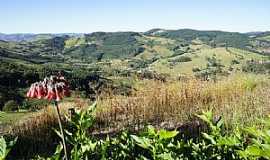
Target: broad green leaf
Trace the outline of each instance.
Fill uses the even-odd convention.
[[[4,160],[7,154],[7,145],[5,139],[2,137],[0,137],[0,160]]]
[[[270,144],[262,144],[261,146],[263,150],[262,156],[264,157],[268,157],[266,158],[270,159]]]
[[[241,157],[245,159],[247,159],[248,155],[245,151],[239,150],[237,150],[237,152],[239,155]]]
[[[240,144],[238,140],[234,137],[221,137],[217,140],[217,144],[220,145],[231,146],[235,146]]]
[[[149,125],[148,127],[147,125],[148,133],[149,135],[154,136],[156,135],[155,128],[153,126]]]
[[[94,151],[95,148],[97,144],[97,142],[93,142],[95,143],[91,142],[88,144],[92,152],[93,151]]]
[[[258,146],[252,145],[253,146],[248,146],[246,150],[245,151],[248,155],[257,156],[261,156],[262,152],[262,151]]]
[[[163,153],[156,156],[161,160],[174,160],[174,159],[171,155],[170,153]]]
[[[175,137],[179,132],[177,131],[167,131],[163,129],[161,129],[158,133],[160,139],[167,139]]]
[[[214,136],[209,135],[206,133],[202,133],[203,137],[211,142],[211,144],[216,144],[216,142],[213,137]]]
[[[196,115],[196,116],[205,122],[209,124],[212,124],[213,115],[211,111],[206,111],[208,112],[204,112],[200,115]]]
[[[217,126],[219,129],[224,123],[224,121],[222,117],[217,123],[216,127]]]
[[[131,136],[135,141],[137,144],[138,145],[143,148],[146,149],[150,149],[151,146],[152,148],[152,146],[149,139],[148,139],[144,137],[140,138],[142,137],[138,137],[134,135],[131,135]]]
[[[60,143],[57,147],[55,152],[54,155],[49,159],[54,160],[60,160],[61,158],[61,153],[63,149],[63,145]]]
[[[256,136],[254,137],[259,137],[260,136],[262,132],[257,129],[254,127],[247,127],[249,128],[245,128],[244,131],[251,135]]]
[[[17,136],[13,141],[7,142],[6,141],[4,138],[5,137],[0,137],[0,160],[4,160],[10,151],[12,147],[13,147],[17,140]]]
[[[82,154],[90,150],[90,145],[86,144],[84,145],[82,145],[81,148]]]

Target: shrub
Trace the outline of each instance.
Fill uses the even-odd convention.
[[[50,102],[46,100],[42,99],[37,99],[39,100],[33,99],[28,99],[30,100],[25,100],[22,104],[21,108],[23,109],[27,109],[33,111],[35,111],[43,108],[48,105],[49,105]]]
[[[180,56],[180,57],[173,59],[169,60],[169,62],[177,63],[178,62],[188,62],[193,60],[189,57],[187,56]]]
[[[194,72],[198,72],[202,70],[201,69],[197,67],[195,67],[191,70]]]
[[[242,69],[245,73],[246,72],[261,73],[263,73],[261,74],[268,73],[269,75],[270,71],[270,62],[261,62],[263,63],[252,61],[248,61],[247,60],[246,65],[243,66]]]
[[[211,80],[209,79],[215,80],[217,79],[217,75],[226,75],[226,73],[223,68],[225,67],[221,64],[221,60],[219,59],[217,59],[216,55],[211,56],[213,57],[208,57],[207,59],[207,63],[206,68],[201,69],[201,71],[195,72],[195,77],[199,78],[203,80]]]
[[[182,56],[176,59],[177,62],[188,62],[193,60],[190,58],[191,57],[186,56]]]
[[[179,55],[183,55],[185,52],[182,50],[176,50],[171,57],[174,57]]]
[[[6,102],[3,108],[3,111],[9,112],[10,111],[14,111],[18,110],[18,103],[17,102],[13,100],[8,100],[10,101]]]
[[[237,60],[235,59],[231,61],[232,66],[233,65],[235,64],[239,64],[241,63]]]

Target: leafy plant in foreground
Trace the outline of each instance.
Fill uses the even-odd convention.
[[[197,142],[193,143],[192,142],[193,154],[194,158],[199,159],[240,159],[239,154],[238,156],[237,150],[240,150],[243,146],[241,139],[241,135],[236,130],[232,135],[226,134],[225,135],[222,131],[223,120],[221,117],[218,121],[214,122],[214,118],[212,112],[203,112],[203,114],[197,116],[207,124],[209,128],[209,132],[207,133],[202,133],[202,139]]]
[[[156,131],[155,130],[152,126],[148,126],[148,129],[146,133],[142,136],[131,135],[132,139],[136,142],[137,145],[146,150],[150,152],[148,156],[151,156],[147,158],[149,158],[154,159],[173,159],[172,157],[173,152],[170,151],[170,147],[174,146],[173,145],[173,139],[178,133],[178,131],[167,131],[163,129]],[[144,155],[140,155],[142,159],[143,158],[146,158]]]
[[[95,103],[86,110],[75,111],[75,112],[70,119],[68,117],[69,123],[69,128],[64,130],[67,136],[67,142],[69,143],[71,150],[71,159],[86,159],[86,155],[90,154],[93,150],[95,147],[97,143],[93,142],[93,144],[91,139],[87,134],[88,129],[93,125],[94,121],[94,112],[96,107],[96,103]],[[61,152],[61,143],[59,147],[58,145],[58,153]],[[57,134],[61,137],[61,133],[56,130],[55,130]]]
[[[248,136],[246,139],[247,146],[245,150],[243,151],[239,151],[240,155],[246,159],[259,159],[261,158],[266,159],[270,159],[270,120],[269,118],[266,120],[261,121],[265,124],[265,128],[261,130],[258,129],[254,127],[245,128],[244,131],[247,135]]]
[[[270,147],[270,136],[269,134],[270,120],[264,120],[265,128],[262,130],[254,128],[247,128],[243,130],[236,129],[230,133],[224,132],[223,127],[223,119],[213,120],[215,119],[212,112],[203,112],[201,115],[195,115],[203,121],[208,127],[207,132],[201,133],[201,136],[193,139],[185,140],[180,138],[178,130],[170,131],[162,129],[156,129],[152,126],[148,126],[145,132],[134,135],[127,132],[123,132],[118,136],[113,138],[108,136],[104,139],[95,139],[89,135],[89,128],[94,124],[95,110],[96,104],[94,104],[86,110],[76,112],[74,116],[70,120],[70,126],[66,131],[71,150],[70,158],[75,160],[84,159],[107,159],[111,160],[115,159],[128,160],[143,160],[147,159],[154,160],[186,160],[190,159],[203,160],[238,159],[269,159]],[[61,145],[59,145],[55,154],[51,159],[58,160],[61,156]]]
[[[8,142],[3,138],[5,137],[0,137],[0,160],[4,160],[7,156],[11,149],[13,147],[17,140],[17,138],[16,138],[13,140]]]

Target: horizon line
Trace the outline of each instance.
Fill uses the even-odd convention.
[[[88,34],[100,32],[110,33],[123,32],[133,32],[142,33],[147,32],[154,29],[166,30],[169,31],[186,30],[203,31],[218,31],[223,32],[240,33],[247,33],[266,32],[270,32],[270,28],[269,30],[264,30],[250,31],[246,32],[234,31],[221,30],[209,29],[197,29],[187,28],[171,29],[157,28],[153,28],[145,31],[136,31],[128,30],[110,31],[100,31],[86,32],[0,32],[0,34],[10,35],[21,34],[37,35],[42,34]]]

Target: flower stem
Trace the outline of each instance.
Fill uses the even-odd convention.
[[[61,134],[61,136],[63,144],[64,151],[65,157],[66,160],[68,160],[68,155],[66,145],[65,136],[63,130],[61,118],[59,109],[57,101],[54,101],[54,105],[56,109],[57,113],[58,121]]]

